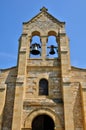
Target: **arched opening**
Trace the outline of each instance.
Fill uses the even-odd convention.
[[[40,36],[40,32],[38,31],[33,31],[32,34],[32,36]]]
[[[53,121],[52,118],[47,115],[40,115],[36,117],[35,118],[32,123],[32,130],[54,130],[54,128],[55,126]]]
[[[40,36],[37,35],[37,32],[34,32],[34,34],[32,34],[32,37],[30,45],[30,58],[40,58],[41,54],[41,45]],[[36,35],[35,36],[35,34],[36,34]]]
[[[43,80],[42,78],[39,82],[39,95],[48,95],[48,81],[47,80],[43,78]]]
[[[58,56],[58,44],[56,38],[57,37],[53,35],[49,35],[51,36],[48,36],[47,49],[47,58],[57,58]],[[52,33],[51,32],[51,34],[52,34]]]
[[[32,37],[32,43],[36,43],[35,42],[40,44],[40,36],[35,35],[35,36]]]
[[[57,36],[56,32],[54,31],[49,31],[48,34],[48,36]]]

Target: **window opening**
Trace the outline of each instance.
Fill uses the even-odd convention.
[[[47,50],[47,58],[57,58],[58,56],[58,45],[56,41],[56,37],[54,36],[50,36],[48,37]]]
[[[42,78],[39,82],[39,95],[48,95],[48,81],[47,80],[43,78],[43,80]]]
[[[38,36],[33,36],[31,41],[30,50],[30,58],[39,58],[41,55],[41,48],[40,37]]]

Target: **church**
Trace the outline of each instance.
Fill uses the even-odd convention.
[[[69,39],[66,33],[65,28],[65,22],[60,21],[56,18],[51,15],[45,7],[43,7],[38,14],[29,21],[23,23],[23,30],[21,35],[19,39],[19,46],[18,51],[17,66],[9,68],[0,70],[0,130],[86,130],[86,69],[78,68],[71,66],[70,61],[70,56]]]

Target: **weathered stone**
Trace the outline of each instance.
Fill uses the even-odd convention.
[[[38,15],[29,21],[30,22],[23,23],[23,32],[20,38],[19,43],[18,63],[16,67],[11,68],[2,70],[0,70],[0,130],[31,130],[35,129],[37,130],[36,126],[40,127],[46,124],[46,129],[59,130],[86,130],[86,69],[80,69],[70,66],[70,59],[69,40],[66,34],[65,29],[65,23],[58,20],[48,13],[46,8],[44,6]],[[46,48],[48,43],[48,36],[55,36],[56,40],[55,41],[58,46],[58,52],[57,57],[52,58],[47,56],[46,52]],[[31,42],[34,36],[39,36],[41,44],[41,53],[39,57],[35,55],[35,58],[31,57]],[[42,125],[41,123],[42,120]]]

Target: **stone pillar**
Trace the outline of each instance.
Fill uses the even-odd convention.
[[[72,95],[73,97],[71,90],[71,83],[69,82],[64,82],[63,85],[63,95],[64,109],[64,118],[65,126],[65,130],[74,130],[74,124],[73,115],[72,102],[72,98],[73,100]]]
[[[21,130],[21,118],[23,106],[23,83],[22,82],[18,83],[17,81],[16,90],[15,96],[14,107],[13,117],[12,130],[18,130],[16,129]]]
[[[65,126],[65,130],[74,130],[74,126],[73,115],[71,104],[72,104],[72,98],[71,87],[70,83],[71,85],[70,74],[70,59],[69,55],[70,57],[69,52],[70,52],[69,49],[69,41],[65,33],[61,32],[59,35],[59,40],[60,50],[61,66],[61,70],[62,84],[63,94],[64,110],[64,118]]]
[[[42,59],[45,60],[46,58],[47,52],[46,47],[47,37],[45,36],[44,38],[42,35],[41,39],[42,45]]]
[[[83,113],[84,119],[83,117],[84,123],[84,130],[86,130],[86,83],[81,83],[82,91],[82,103],[83,109],[82,107],[83,111]]]
[[[71,69],[70,60],[70,53],[69,46],[69,42],[68,38],[65,33],[63,33],[61,34],[60,32],[59,37],[59,44],[60,48],[59,46],[60,50],[59,49],[60,53],[61,63],[62,72],[64,73],[70,70]]]
[[[2,130],[2,125],[3,115],[3,111],[5,103],[6,93],[6,88],[4,84],[0,84],[0,130]]]
[[[27,50],[26,48],[27,59],[31,58],[30,57],[30,53],[31,49],[30,51],[31,40],[31,36],[27,37],[27,42],[26,46]]]
[[[0,130],[3,128],[1,128],[2,126],[2,114],[0,114]]]
[[[22,35],[22,37],[20,39],[19,48],[18,61],[18,77],[20,75],[24,75],[25,73],[26,65],[25,67],[26,63],[26,51],[27,47],[26,49],[27,45],[27,39],[26,35]]]
[[[14,104],[13,119],[12,126],[12,130],[21,130],[21,125],[22,115],[23,105],[24,91],[25,86],[26,72],[26,60],[27,62],[26,57],[26,50],[27,42],[26,35],[22,35],[21,39],[20,40],[20,45],[18,59],[18,73],[16,82],[15,97]]]

